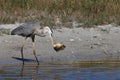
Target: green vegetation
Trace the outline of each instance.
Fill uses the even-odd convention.
[[[0,29],[0,36],[4,35],[2,34],[7,34],[8,35],[10,30],[8,29]]]
[[[55,24],[56,18],[60,18],[62,24],[61,25],[70,27],[71,26],[73,21],[75,21],[79,23],[83,23],[84,25],[82,26],[87,26],[87,27],[95,25],[105,24],[114,23],[119,25],[120,23],[120,0],[0,0],[0,23],[9,23],[22,22],[26,22],[36,20],[41,20],[44,25],[48,24],[46,25],[54,26]]]

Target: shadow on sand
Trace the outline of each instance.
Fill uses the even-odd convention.
[[[29,62],[36,62],[36,60],[30,59],[24,59],[17,57],[12,57],[12,58],[20,61]]]

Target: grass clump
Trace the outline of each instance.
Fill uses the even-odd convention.
[[[0,36],[2,36],[4,34],[8,35],[10,30],[6,29],[0,29]]]
[[[81,26],[90,27],[94,25],[99,25],[104,24],[115,23],[119,25],[120,25],[120,0],[0,0],[0,23],[9,23],[22,22],[26,22],[36,20],[36,19],[42,21],[45,25],[56,26],[56,19],[59,18],[60,18],[60,21],[57,22],[63,23],[60,25],[71,27],[74,21],[76,21],[77,23],[81,23],[85,24]]]

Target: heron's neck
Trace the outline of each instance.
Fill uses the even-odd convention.
[[[52,47],[55,43],[55,42],[52,36],[51,35],[50,33],[50,37],[52,45]]]

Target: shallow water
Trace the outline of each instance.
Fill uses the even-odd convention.
[[[4,64],[0,65],[0,80],[120,80],[120,60],[108,59],[110,60],[105,60],[89,61],[82,61],[66,62],[60,62],[56,61],[47,63],[42,62],[40,66],[37,66],[36,63],[27,63],[23,66],[20,62],[20,64]]]

